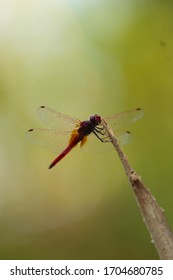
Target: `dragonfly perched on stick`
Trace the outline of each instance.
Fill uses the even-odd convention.
[[[110,149],[110,143],[110,139],[107,134],[102,123],[102,117],[96,114],[90,116],[88,120],[82,121],[74,117],[69,116],[62,113],[57,112],[49,107],[44,106],[40,106],[37,111],[40,119],[42,121],[50,128],[48,129],[34,128],[36,129],[29,129],[27,133],[27,139],[33,143],[47,148],[53,152],[57,153],[58,155],[50,165],[49,169],[53,167],[62,159],[79,143],[81,148],[87,145],[94,137],[101,143],[106,146]],[[139,108],[135,108],[126,112],[118,114],[114,116],[105,118],[104,119],[110,126],[114,132],[120,144],[125,144],[129,141],[131,132],[119,129],[128,124],[138,120],[143,115],[143,111]]]

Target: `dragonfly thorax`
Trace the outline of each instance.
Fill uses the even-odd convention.
[[[84,137],[95,131],[95,129],[101,122],[101,117],[97,115],[92,115],[94,116],[90,116],[89,120],[88,120],[81,122],[79,129],[78,127],[78,132],[80,136],[81,137],[83,138]]]

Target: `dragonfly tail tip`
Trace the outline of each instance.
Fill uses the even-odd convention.
[[[54,165],[55,164],[50,164],[48,168],[49,169],[51,169]]]

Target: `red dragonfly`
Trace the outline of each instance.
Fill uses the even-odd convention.
[[[40,106],[37,111],[40,119],[51,129],[28,129],[27,136],[28,140],[35,144],[43,146],[54,152],[58,154],[58,155],[50,165],[49,169],[53,167],[62,159],[79,143],[81,148],[86,144],[87,147],[90,139],[94,138],[98,140],[97,142],[103,143],[105,144],[101,146],[107,146],[110,150],[110,140],[102,124],[102,118],[97,114],[90,116],[88,120],[81,121],[76,118],[57,112],[45,106]],[[106,122],[110,125],[114,132],[116,137],[120,144],[125,144],[129,141],[130,137],[130,131],[118,130],[122,127],[139,119],[143,115],[143,111],[139,108],[136,108],[123,113],[118,114],[112,117],[104,118]]]

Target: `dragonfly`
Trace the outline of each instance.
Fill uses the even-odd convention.
[[[92,143],[92,139],[97,139],[97,147],[100,142],[106,148],[110,149],[110,140],[102,123],[102,116],[95,114],[90,116],[88,120],[81,121],[78,119],[56,111],[46,106],[40,106],[37,110],[38,115],[41,121],[47,125],[50,129],[39,128],[29,129],[26,136],[29,141],[33,143],[47,148],[53,152],[58,154],[57,156],[49,166],[49,170],[53,167],[61,160],[75,147],[79,144],[82,149],[90,143]],[[118,142],[123,145],[129,142],[131,132],[120,129],[128,124],[135,122],[143,116],[143,112],[141,108],[136,108],[104,119],[109,125],[112,129],[116,137]]]

